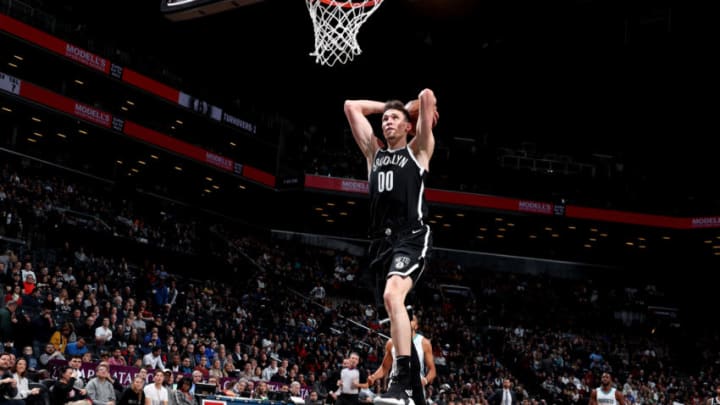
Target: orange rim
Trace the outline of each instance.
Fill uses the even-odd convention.
[[[384,0],[370,0],[362,2],[354,3],[350,1],[344,1],[340,2],[333,0],[316,0],[328,6],[335,7],[349,8],[364,7],[371,7],[382,2]]]

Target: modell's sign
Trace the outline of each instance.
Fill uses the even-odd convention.
[[[74,114],[79,117],[80,117],[104,127],[111,127],[112,118],[111,114],[102,111],[86,105],[79,103],[75,103],[74,110]]]
[[[720,216],[713,216],[711,217],[696,217],[692,218],[691,223],[691,228],[713,228],[720,227]]]
[[[545,214],[553,214],[553,205],[549,203],[539,202],[534,201],[520,200],[518,203],[518,210],[522,212],[529,212]]]
[[[228,171],[233,171],[234,165],[234,161],[219,155],[215,154],[211,152],[206,152],[206,162],[217,167],[224,169]]]
[[[67,43],[65,49],[65,56],[89,67],[105,72],[107,65],[107,60],[101,57],[69,43]]]

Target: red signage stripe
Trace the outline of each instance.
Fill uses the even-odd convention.
[[[110,69],[110,64],[108,60],[100,56],[55,37],[33,27],[11,18],[0,13],[0,29],[36,45],[41,47],[98,71],[108,74]]]
[[[690,229],[690,219],[688,218],[666,216],[604,209],[568,205],[566,208],[566,216],[572,218],[613,222],[645,226],[678,229]]]
[[[160,97],[177,104],[179,97],[179,91],[173,88],[134,71],[132,69],[124,68],[123,71],[122,80],[127,83],[149,92]]]
[[[244,177],[255,181],[270,187],[275,187],[275,176],[271,174],[258,169],[251,166],[244,165],[242,173]]]
[[[66,46],[66,42],[60,39],[46,33],[31,26],[14,19],[4,14],[0,14],[0,29],[27,41],[45,48],[55,53],[64,55]]]
[[[206,153],[203,149],[183,141],[171,137],[129,121],[126,121],[124,127],[124,134],[157,146],[204,163]]]
[[[460,205],[471,207],[475,207],[497,209],[511,211],[519,211],[519,200],[510,198],[459,192],[435,189],[426,189],[426,197],[429,202]]]

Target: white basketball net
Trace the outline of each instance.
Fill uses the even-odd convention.
[[[316,63],[328,66],[332,66],[336,63],[346,64],[362,52],[357,41],[357,35],[361,26],[374,12],[384,0],[349,1],[321,0],[305,0],[313,23],[315,39],[315,51],[309,54],[316,57]]]

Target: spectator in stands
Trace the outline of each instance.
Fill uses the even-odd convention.
[[[79,336],[76,342],[72,342],[67,344],[65,351],[67,355],[71,357],[76,356],[81,356],[88,352],[88,348],[86,344],[85,338],[83,336]]]
[[[193,384],[190,390],[194,395],[195,391],[195,388],[196,384],[202,383],[204,381],[204,377],[201,371],[194,370],[191,375]]]
[[[171,278],[169,283],[167,305],[171,306],[170,307],[170,311],[174,307],[177,302],[180,292],[177,287],[177,283],[175,279]]]
[[[186,357],[190,359],[190,365],[193,369],[196,365],[195,356],[195,347],[193,343],[188,343],[185,347],[184,351],[180,354],[183,358],[187,358]]]
[[[206,366],[207,362],[207,357],[203,355],[203,356],[200,357],[200,361],[196,365],[194,370],[199,371],[202,373],[205,379],[209,378],[209,370]]]
[[[179,353],[179,348],[172,333],[173,333],[173,327],[171,323],[168,323],[163,331],[163,332],[166,337],[160,340],[164,342],[163,345],[163,352],[168,353],[168,359],[170,359],[172,354]]]
[[[296,381],[292,381],[290,384],[290,389],[289,389],[291,396],[297,397],[301,397],[301,386],[300,382]]]
[[[16,313],[19,303],[15,300],[8,300],[4,308],[0,308],[0,343],[14,342],[15,337],[15,326],[18,322]]]
[[[37,281],[34,274],[26,274],[28,275],[24,276],[23,283],[23,289],[22,287],[23,294],[27,295],[31,295],[36,289]]]
[[[82,400],[86,398],[87,392],[85,388],[86,382],[83,376],[82,365],[82,356],[76,355],[72,355],[69,360],[68,364],[73,370],[72,376],[74,380],[74,386],[77,391],[78,396],[82,396]]]
[[[314,299],[319,302],[323,302],[326,296],[326,292],[320,281],[317,281],[315,285],[311,290],[310,292],[310,296]]]
[[[211,394],[217,394],[222,393],[222,389],[219,377],[211,376],[207,378],[207,383],[215,386],[215,391]]]
[[[277,373],[274,374],[270,380],[270,381],[283,384],[289,384],[290,382],[289,377],[288,379],[287,371],[285,367],[279,366],[278,369]]]
[[[160,308],[164,305],[168,303],[169,297],[169,288],[166,284],[164,278],[159,278],[157,283],[153,289],[153,296],[154,300],[155,308]]]
[[[191,359],[188,357],[184,357],[182,361],[182,363],[178,371],[183,374],[190,374],[193,372],[193,368],[191,365]]]
[[[45,351],[40,355],[39,360],[39,366],[45,368],[46,368],[51,360],[65,360],[65,358],[61,352],[55,348],[55,346],[51,343],[45,344]]]
[[[32,319],[31,324],[33,339],[33,345],[38,351],[41,346],[50,341],[53,334],[56,328],[55,321],[53,317],[52,308],[48,302],[41,303],[39,314]]]
[[[163,383],[165,377],[164,373],[162,369],[154,371],[153,383],[149,384],[144,387],[145,397],[145,405],[168,405],[168,392]]]
[[[142,367],[142,363],[143,357],[142,353],[138,352],[136,344],[128,343],[123,355],[124,355],[127,365],[132,366],[136,366]]]
[[[278,371],[278,362],[276,358],[272,358],[269,365],[263,369],[262,374],[262,380],[269,381],[271,380],[272,376],[276,374]]]
[[[212,366],[208,371],[208,376],[211,377],[215,377],[219,379],[228,377],[228,375],[223,371],[225,370],[221,367],[221,363],[220,359],[215,358],[212,362]]]
[[[139,376],[135,376],[132,382],[122,393],[118,402],[118,405],[145,405],[145,394],[143,389],[145,385],[145,381],[143,377],[138,375]]]
[[[233,351],[231,355],[233,361],[236,368],[237,369],[242,369],[244,366],[244,362],[242,349],[242,345],[239,343],[235,343]]]
[[[16,361],[13,377],[15,379],[16,383],[17,394],[13,398],[17,400],[22,400],[27,405],[44,405],[44,398],[42,394],[45,394],[38,388],[29,388],[29,381],[27,376],[28,364],[24,358],[21,358]],[[3,401],[0,398],[0,403]]]
[[[22,282],[19,280],[20,276],[19,272],[12,273],[13,279],[10,284],[6,286],[7,292],[5,296],[5,301],[6,305],[11,301],[15,301],[19,308],[23,303],[23,299]]]
[[[150,374],[151,374],[147,368],[141,367],[138,370],[138,371],[137,375],[143,378],[144,384],[143,386],[147,384]],[[154,376],[154,370],[153,372],[153,378]]]
[[[26,262],[21,270],[21,278],[24,282],[30,275],[32,277],[33,281],[34,284],[37,280],[37,276],[33,269],[33,265],[32,262]]]
[[[233,363],[229,360],[229,356],[225,357],[225,361],[223,367],[223,371],[226,377],[236,377],[238,373]]]
[[[164,378],[163,385],[166,389],[168,393],[168,405],[175,405],[175,391],[176,391],[173,387],[175,380],[175,376],[172,371],[173,370],[168,369],[164,369]]]
[[[88,397],[92,402],[93,405],[115,405],[116,399],[115,389],[109,379],[109,368],[106,364],[101,364],[96,367],[96,376],[89,381],[86,387]]]
[[[206,368],[211,368],[211,363],[210,365],[209,360],[214,353],[202,342],[197,345],[197,349],[195,355],[195,361],[196,365],[201,364]]]
[[[148,353],[152,351],[156,347],[161,349],[163,347],[163,343],[159,335],[159,331],[157,327],[152,327],[149,333],[148,332],[144,338],[142,348],[143,352]]]
[[[50,398],[53,405],[92,405],[90,401],[84,398],[86,396],[75,388],[75,379],[73,376],[73,370],[71,366],[64,366],[60,368],[60,377],[54,384],[51,390]]]
[[[180,353],[176,352],[172,354],[168,353],[168,356],[169,360],[165,366],[174,372],[180,372],[180,369],[182,365],[182,360],[181,362]]]
[[[246,362],[240,374],[240,377],[249,380],[253,379],[254,375],[254,371],[252,363],[248,361],[249,362]]]
[[[95,327],[96,318],[94,314],[90,313],[85,318],[83,322],[76,330],[78,337],[83,337],[86,341],[95,342],[95,335],[96,325]]]
[[[316,378],[316,373],[311,372],[308,379],[309,390],[316,392],[319,400],[324,402],[327,396],[327,390],[325,386],[326,382],[326,373],[322,372],[320,378]]]
[[[161,353],[161,346],[154,346],[151,351],[143,357],[142,363],[143,367],[150,367],[154,369],[159,369],[161,370],[165,368],[162,358]]]
[[[66,351],[67,344],[71,341],[70,337],[74,329],[73,325],[69,322],[65,322],[60,329],[54,332],[50,339],[50,343],[52,343],[57,351],[58,351],[63,355]]]
[[[84,300],[84,293],[83,289],[76,292],[76,293],[72,302],[71,307],[73,310],[73,314],[76,314],[79,309],[80,316],[74,316],[75,326],[77,331],[82,324],[84,320],[81,315],[85,313]]]
[[[119,377],[118,379],[114,379],[112,375],[109,371],[110,369],[110,365],[107,360],[102,360],[96,365],[101,366],[99,365],[104,365],[108,370],[108,375],[107,380],[111,383],[115,390],[116,398],[118,398],[120,394],[124,389],[125,385],[121,383]]]
[[[323,405],[324,401],[323,400],[319,398],[318,392],[313,390],[310,393],[305,401],[305,405]]]
[[[259,381],[252,394],[252,398],[260,400],[267,400],[269,397],[269,388],[267,382],[263,381]]]
[[[113,366],[126,366],[127,362],[125,358],[122,354],[122,350],[119,348],[115,348],[113,351],[112,356],[108,359],[108,363]]]
[[[145,349],[142,344],[142,339],[138,330],[134,328],[132,328],[129,335],[126,340],[129,346],[131,343],[135,348],[135,350],[142,360],[142,356],[152,351],[148,349],[145,353]]]
[[[197,400],[195,396],[189,391],[193,384],[192,379],[188,377],[182,377],[178,383],[177,388],[174,394],[175,404],[178,405],[197,405]]]
[[[25,360],[26,362],[27,369],[33,371],[37,370],[38,366],[38,359],[35,357],[32,346],[24,346],[23,350],[20,358]]]
[[[243,379],[238,379],[233,385],[230,391],[231,391],[233,395],[231,396],[239,397],[243,397],[247,387],[247,380]]]
[[[96,345],[96,347],[101,348],[110,343],[113,337],[113,333],[110,327],[110,321],[109,317],[102,317],[102,324],[95,329],[94,334]]]
[[[488,399],[489,404],[494,405],[513,405],[520,404],[519,400],[513,388],[513,382],[508,378],[502,379],[502,388],[495,391]]]

